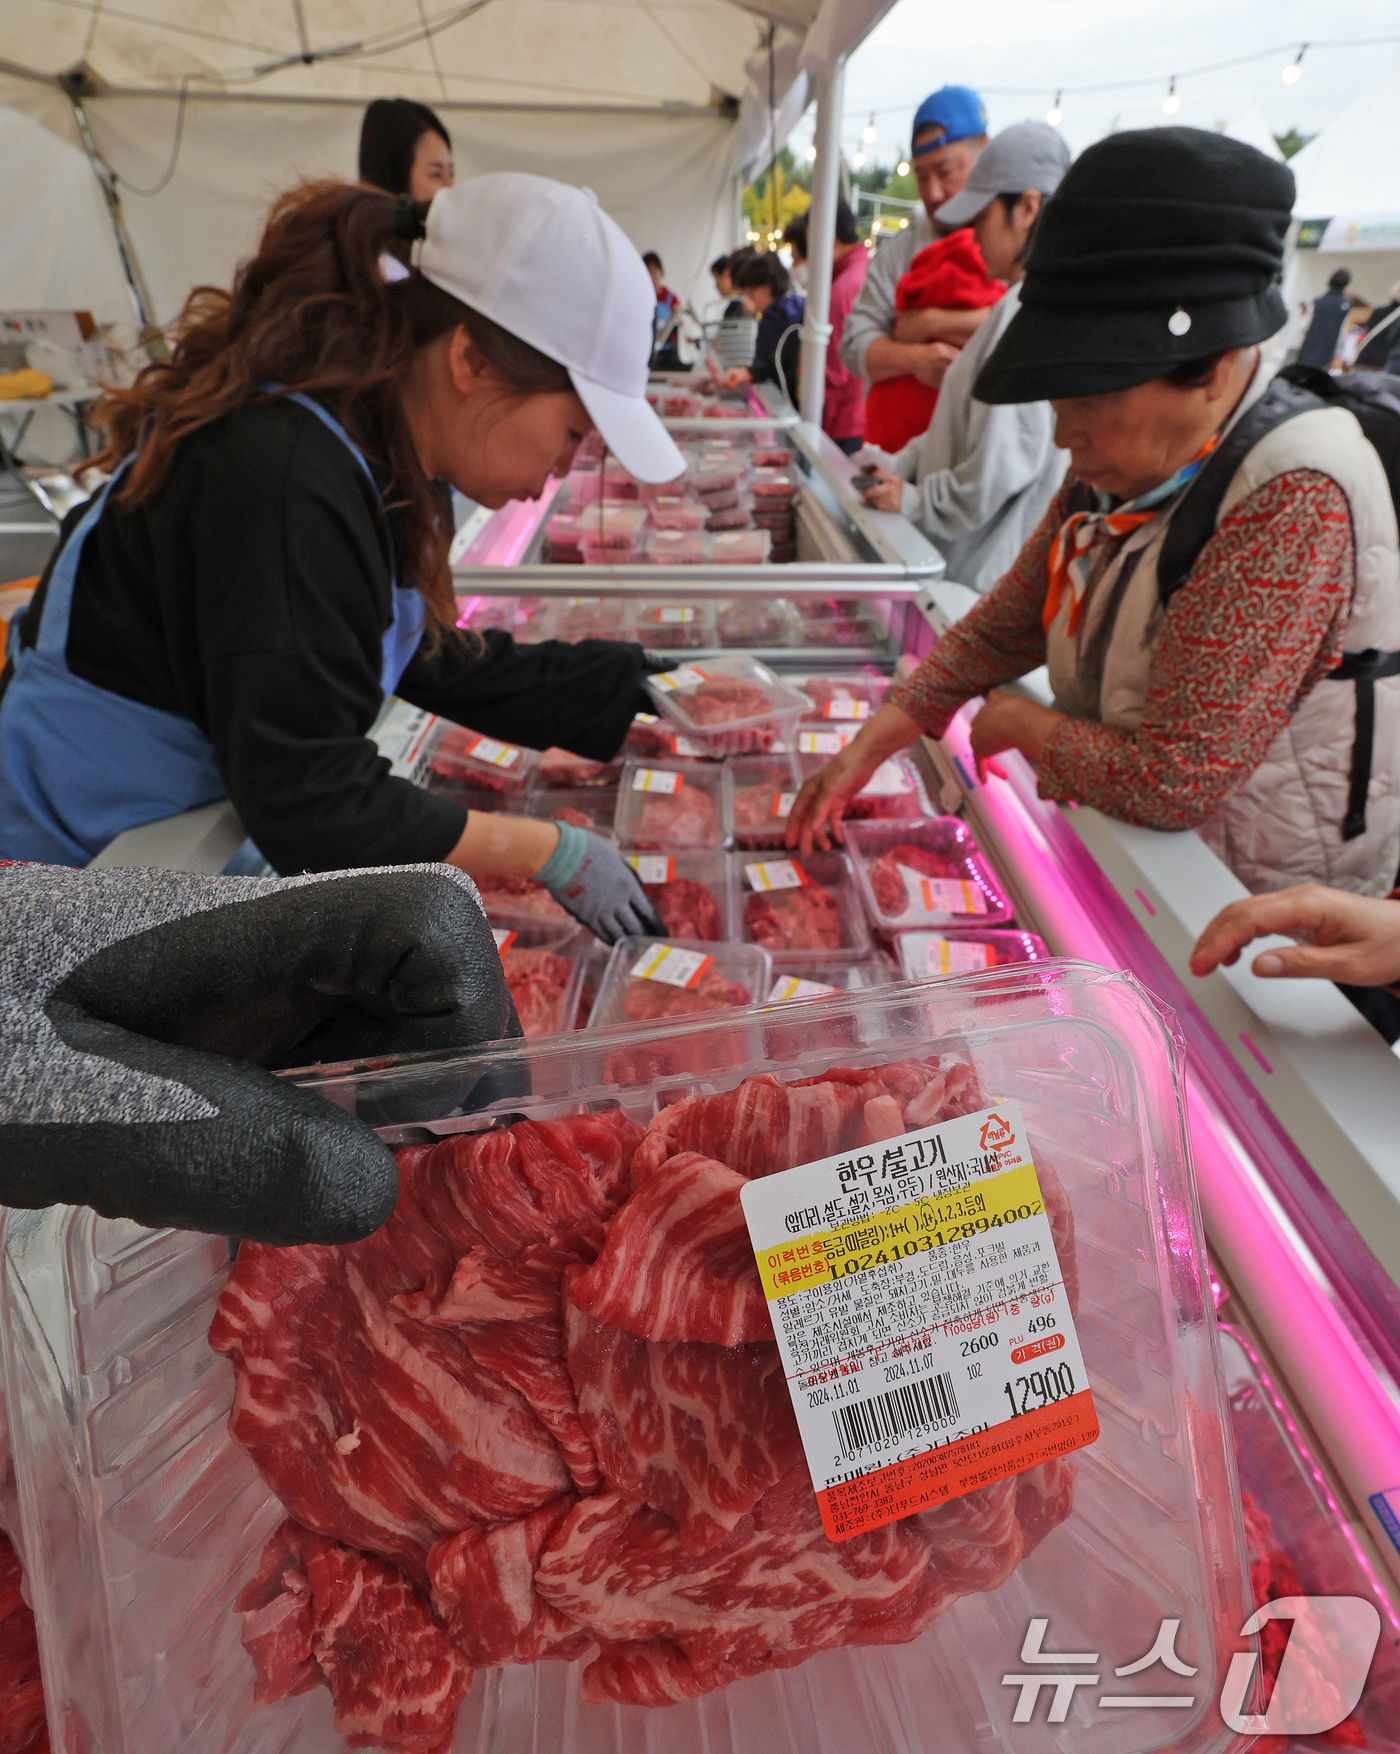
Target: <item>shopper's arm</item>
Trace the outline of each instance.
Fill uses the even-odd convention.
[[[1046,403],[995,405],[973,403],[970,424],[974,439],[956,466],[932,472],[905,489],[899,509],[929,535],[952,542],[968,537],[986,525],[1012,500],[1041,476],[1054,453],[1053,417]]]
[[[866,377],[872,384],[903,376],[911,376],[931,389],[939,387],[948,368],[958,357],[959,347],[941,340],[916,343],[897,341],[884,334],[872,339],[865,350],[864,367]]]
[[[890,241],[878,249],[870,260],[864,282],[844,323],[840,345],[841,357],[848,368],[859,376],[870,377],[865,355],[874,340],[890,336],[895,314],[895,287],[903,266],[907,265],[907,251]]]
[[[1086,802],[1121,820],[1165,830],[1195,829],[1257,766],[1312,687],[1335,665],[1340,656],[1355,572],[1349,503],[1338,485],[1319,472],[1300,470],[1281,475],[1258,489],[1224,519],[1169,607],[1152,662],[1141,722],[1136,733],[1084,720],[1067,720],[1048,738],[1039,774],[1042,796]]]
[[[898,342],[916,343],[940,340],[958,347],[964,346],[989,315],[995,305],[987,305],[972,309],[933,307],[896,312],[891,338]]]

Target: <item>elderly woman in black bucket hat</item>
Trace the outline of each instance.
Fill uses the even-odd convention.
[[[888,755],[923,732],[938,737],[967,699],[987,696],[971,727],[978,764],[1011,747],[1035,762],[1042,796],[1091,804],[1118,818],[1162,829],[1196,829],[1255,893],[1310,879],[1371,895],[1390,890],[1400,859],[1400,547],[1386,473],[1353,414],[1273,376],[1259,348],[1286,320],[1278,285],[1294,190],[1291,172],[1247,145],[1210,132],[1164,127],[1115,135],[1086,150],[1044,208],[1016,315],[976,381],[975,395],[991,403],[1049,400],[1072,464],[1064,485],[1006,576],[948,633],[846,750],[806,785],[790,817],[789,843],[826,845],[847,801]],[[1055,704],[1049,709],[998,687],[1047,663]]]

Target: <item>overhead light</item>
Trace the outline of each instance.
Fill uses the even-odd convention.
[[[863,168],[866,162],[866,153],[862,150],[857,150],[852,157],[852,164],[854,168],[859,169]]]
[[[881,230],[882,222],[877,218],[872,221],[871,228],[872,237]]]
[[[901,159],[896,168],[896,174],[901,177],[907,176],[910,171],[910,165],[907,159]]]
[[[1301,78],[1301,64],[1308,45],[1304,42],[1300,47],[1295,59],[1282,72],[1283,83],[1290,85],[1294,84]]]
[[[877,133],[873,111],[869,120],[862,132],[862,141],[867,144],[872,144],[876,141]]]
[[[809,162],[815,162],[817,155],[817,147],[815,141],[806,148],[806,157]]]
[[[1062,91],[1057,91],[1054,101],[1047,111],[1045,119],[1047,124],[1052,127],[1058,127],[1063,118],[1062,101]]]
[[[906,216],[900,218],[899,224],[900,229],[907,229],[909,222],[908,217]]]
[[[1175,79],[1173,75],[1170,81],[1168,93],[1162,103],[1163,114],[1172,115],[1179,111],[1181,101],[1175,87]]]

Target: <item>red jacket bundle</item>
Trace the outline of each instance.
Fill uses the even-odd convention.
[[[979,309],[996,303],[1007,290],[1006,283],[990,276],[971,229],[964,227],[927,245],[916,254],[895,286],[895,304],[898,311],[917,309]],[[939,394],[937,389],[926,386],[909,374],[870,385],[865,400],[864,440],[892,453],[926,430]]]

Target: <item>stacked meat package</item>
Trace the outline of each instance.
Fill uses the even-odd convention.
[[[496,1047],[467,1059],[303,1074],[327,1099],[375,1118],[399,1158],[400,1202],[381,1231],[349,1246],[273,1248],[140,1228],[67,1207],[5,1216],[0,1283],[18,1479],[49,1709],[69,1748],[330,1754],[346,1746],[430,1753],[665,1746],[669,1754],[894,1748],[937,1754],[1061,1745],[1027,1736],[1022,1685],[1053,1652],[1098,1652],[1067,1729],[1109,1754],[1140,1750],[1157,1694],[1190,1695],[1161,1735],[1189,1754],[1225,1754],[1234,1737],[1214,1707],[1247,1606],[1243,1538],[1171,1034],[1133,981],[1082,966],[1055,964],[741,1013]],[[1171,1624],[1173,1673],[1141,1666]],[[1108,1693],[1142,1697],[1142,1713],[1098,1709]]]

